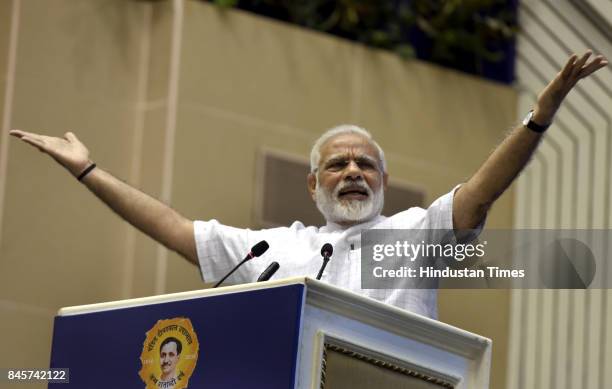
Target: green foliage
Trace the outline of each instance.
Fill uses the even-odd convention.
[[[415,49],[411,43],[411,35],[418,34],[431,42],[431,50],[427,59],[445,64],[463,60],[467,57],[474,62],[474,67],[478,69],[483,60],[494,62],[503,60],[503,53],[497,48],[502,43],[513,39],[517,30],[514,13],[505,0],[415,0],[404,2],[400,0],[212,0],[215,4],[225,7],[237,6],[249,10],[262,13],[313,29],[331,33],[361,42],[368,45],[394,51],[404,58],[415,57]]]
[[[213,3],[221,7],[233,7],[238,5],[238,0],[213,0]]]

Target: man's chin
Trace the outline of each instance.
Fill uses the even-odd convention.
[[[358,224],[370,221],[380,214],[382,199],[375,195],[354,195],[355,198],[349,198],[346,195],[342,196],[327,194],[320,190],[317,190],[315,200],[317,207],[327,221],[343,225],[349,224],[351,225]]]
[[[371,211],[366,214],[362,212],[358,213],[346,212],[338,212],[333,215],[330,219],[335,222],[339,224],[345,224],[349,223],[352,224],[356,224],[366,222],[374,218],[376,216],[371,214]]]

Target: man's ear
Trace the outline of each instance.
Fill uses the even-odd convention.
[[[307,177],[307,187],[313,201],[315,200],[316,182],[316,174],[314,173],[309,173]]]
[[[383,190],[386,191],[388,187],[388,175],[385,171],[383,174]]]

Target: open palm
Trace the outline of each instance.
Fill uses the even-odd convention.
[[[90,164],[89,155],[89,151],[85,146],[72,132],[67,132],[62,138],[42,135],[15,129],[10,131],[10,135],[20,138],[23,141],[37,148],[42,152],[46,153],[67,169],[74,175],[77,176]]]
[[[598,55],[590,61],[587,61],[593,52],[589,50],[579,57],[575,54],[570,57],[565,65],[552,81],[550,82],[538,96],[538,105],[539,123],[548,124],[552,121],[554,115],[560,106],[565,97],[580,80],[585,78],[608,64],[608,60],[602,55]]]

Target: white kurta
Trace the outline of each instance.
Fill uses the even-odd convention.
[[[333,244],[333,255],[321,280],[383,302],[432,318],[437,318],[437,289],[361,289],[361,266],[360,249],[361,231],[368,229],[435,229],[453,231],[452,206],[455,189],[432,202],[428,209],[414,207],[389,217],[379,216],[368,222],[346,228],[330,222],[324,227],[305,226],[300,222],[294,222],[291,226],[260,230],[240,229],[223,225],[215,220],[194,222],[194,231],[198,257],[203,278],[207,283],[220,279],[236,265],[248,252],[252,246],[262,240],[266,240],[270,246],[269,250],[260,257],[247,262],[227,280],[228,284],[254,282],[262,271],[272,262],[277,261],[281,266],[273,278],[277,279],[296,276],[308,276],[315,278],[322,264],[321,247],[326,243]]]

